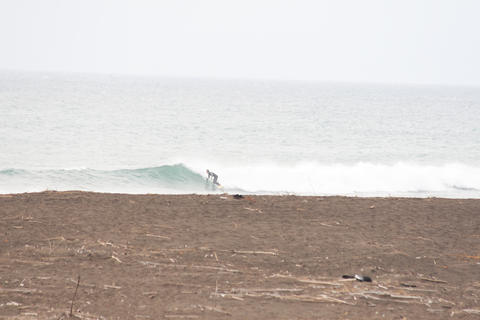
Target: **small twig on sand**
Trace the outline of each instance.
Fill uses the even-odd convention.
[[[229,298],[240,301],[244,301],[244,299],[236,294],[225,293],[221,293],[217,295],[223,298]]]
[[[158,224],[153,224],[150,226],[157,227],[172,229],[176,229],[173,227],[168,225]]]
[[[112,285],[106,285],[105,283],[104,288],[105,289],[120,289],[123,287]]]
[[[277,252],[259,251],[253,251],[235,250],[230,251],[237,254],[252,254],[257,255],[255,254],[271,255],[275,256],[279,254]],[[224,250],[227,251],[229,250]]]
[[[233,289],[230,291],[235,292],[243,293],[254,292],[271,292],[275,293],[284,292],[302,292],[306,289],[300,288],[250,288],[246,289],[242,288],[237,288],[239,289]]]
[[[430,289],[426,289],[411,287],[392,287],[392,289],[400,290],[404,290],[420,292],[428,292],[435,293],[439,291],[437,290]]]
[[[230,269],[221,267],[205,266],[194,265],[190,266],[193,268],[208,269],[216,270],[220,271],[236,273],[238,273],[241,271],[234,269]]]
[[[319,223],[320,225],[328,227],[335,227],[332,225],[330,225],[326,223]]]
[[[159,235],[150,234],[146,234],[147,237],[153,237],[163,239],[171,239],[170,237]]]
[[[290,279],[305,283],[318,284],[323,285],[342,286],[343,284],[335,282],[325,281],[316,280],[312,279],[304,278],[297,277],[284,275],[279,274],[275,274],[270,277],[281,278],[283,278]]]
[[[214,306],[216,309],[216,297],[218,293],[218,279],[216,279],[215,291],[214,300]]]
[[[70,311],[70,317],[72,317],[73,313],[73,307],[76,296],[80,281],[80,276],[79,274],[76,287],[74,295],[72,299]]]
[[[12,261],[16,263],[28,264],[32,264],[34,266],[39,266],[50,265],[53,263],[49,262],[40,261],[30,260],[22,260],[16,259]]]
[[[39,293],[41,292],[36,289],[20,288],[0,288],[0,294],[3,293],[19,293],[26,294]]]
[[[95,284],[89,284],[84,282],[82,285],[82,287],[93,288],[97,287],[96,286]],[[77,281],[75,281],[75,280],[71,278],[67,278],[66,280],[73,283],[77,283]]]
[[[1,220],[9,220],[13,219],[22,218],[22,216],[18,215],[19,216],[14,216],[4,217],[0,219]]]
[[[62,236],[58,236],[60,237],[56,237],[44,239],[44,241],[48,241],[57,240],[63,241],[67,240]]]
[[[422,298],[419,296],[415,296],[401,295],[393,294],[388,292],[370,291],[364,291],[366,292],[349,293],[349,295],[362,297],[366,299],[371,299],[380,301],[384,301],[400,303],[407,304],[414,303],[418,303],[422,304],[421,302]]]
[[[475,314],[480,315],[480,309],[463,309],[462,311],[469,314]]]
[[[231,315],[230,313],[221,309],[216,307],[212,307],[204,305],[198,306],[200,307],[210,311],[221,313],[227,315]]]
[[[427,238],[419,236],[416,238],[421,240],[434,242],[434,240]]]
[[[248,293],[244,296],[251,297],[271,297],[276,298],[282,300],[292,301],[309,302],[326,302],[346,304],[353,305],[352,303],[342,300],[328,296],[323,294],[319,296],[301,295],[280,295],[269,293],[260,293],[262,294],[254,293]]]
[[[122,263],[122,261],[117,257],[112,254],[111,258],[118,262],[118,263]]]
[[[440,283],[445,283],[445,284],[449,282],[446,281],[437,279],[433,279],[422,277],[419,279],[425,281],[429,282]]]

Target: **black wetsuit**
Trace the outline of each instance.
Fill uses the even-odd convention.
[[[219,183],[217,181],[218,177],[219,176],[214,173],[210,171],[207,171],[208,175],[208,178],[206,179],[210,179],[211,176],[213,179],[213,183],[217,185],[219,185]]]

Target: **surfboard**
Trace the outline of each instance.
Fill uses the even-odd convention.
[[[223,192],[224,188],[222,185],[218,184],[214,184],[213,181],[212,181],[207,178],[205,181],[206,184],[205,185],[206,188],[211,188],[213,190],[222,190]]]

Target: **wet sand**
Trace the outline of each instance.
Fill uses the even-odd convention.
[[[480,200],[387,198],[252,196],[236,199],[229,195],[130,195],[77,192],[44,192],[38,193],[0,196],[0,319],[68,319],[79,276],[79,286],[74,301],[72,318],[87,319],[480,319]],[[355,274],[372,277],[371,283],[341,277]]]

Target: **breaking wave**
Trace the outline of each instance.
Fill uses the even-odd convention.
[[[212,191],[212,186],[206,184],[204,171],[207,166],[201,163],[164,165],[150,168],[112,170],[76,169],[37,170],[9,169],[0,170],[0,193],[8,193],[31,192],[47,190],[79,190],[103,192],[138,193],[163,193],[174,194],[223,192],[232,193],[316,195],[377,196],[394,196],[425,197],[432,196],[456,198],[480,198],[480,167],[471,166],[457,163],[441,165],[424,165],[403,163],[391,164],[356,163],[351,165],[341,164],[323,164],[312,162],[293,165],[261,164],[242,166],[233,166],[218,164],[209,168],[217,173],[224,189]]]

